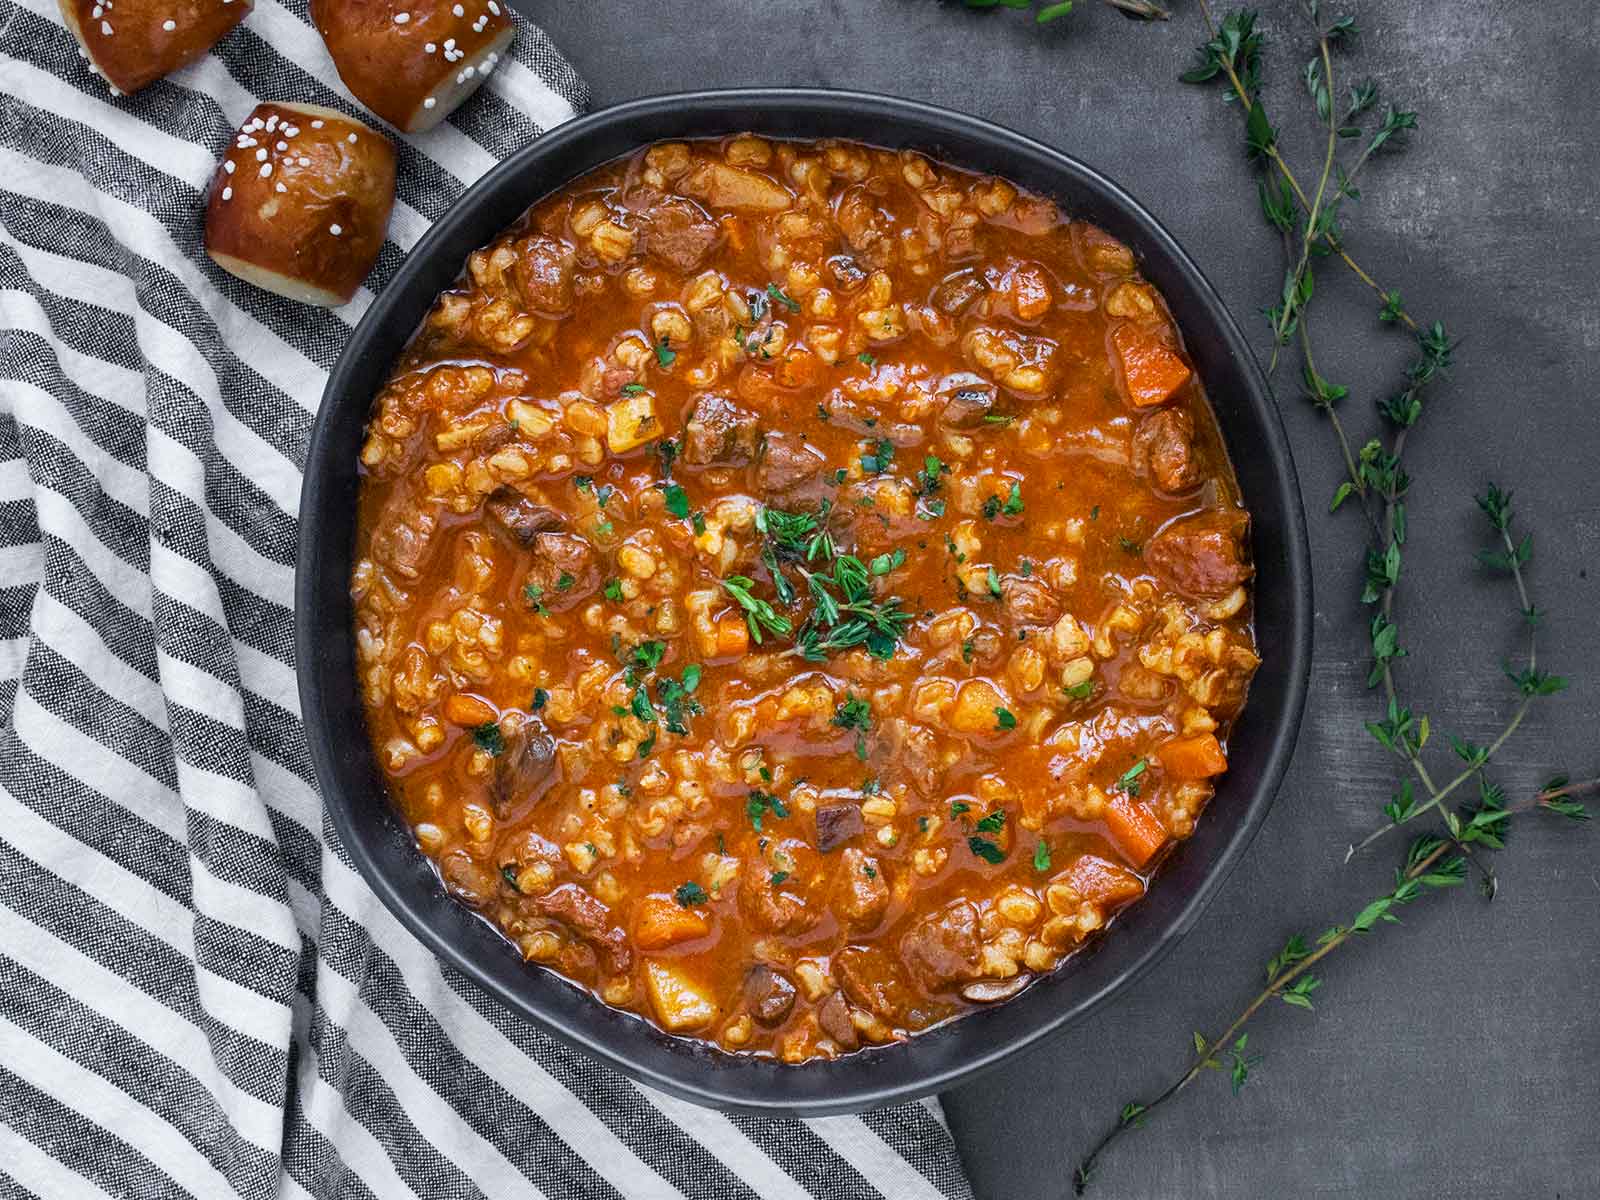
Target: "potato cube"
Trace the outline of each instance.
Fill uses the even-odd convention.
[[[708,1026],[717,1014],[717,1006],[679,966],[658,961],[646,961],[646,985],[653,1009],[661,1025],[671,1032],[690,1032]]]
[[[959,732],[969,734],[992,733],[998,729],[998,709],[1009,708],[1009,701],[995,686],[985,679],[974,679],[961,683],[950,718],[951,726]]]
[[[634,395],[626,396],[612,404],[607,411],[607,442],[612,453],[622,453],[662,436],[662,428],[655,412],[653,397],[647,391]]]

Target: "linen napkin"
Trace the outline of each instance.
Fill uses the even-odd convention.
[[[399,144],[399,189],[388,240],[365,290],[332,313],[281,300],[222,273],[202,254],[202,195],[218,153],[260,98],[320,103],[371,119],[341,85],[300,0],[265,0],[203,60],[129,98],[113,98],[80,56],[51,0],[0,0],[0,1195],[87,1198],[479,1198],[566,1197],[965,1198],[971,1195],[936,1103],[806,1122],[722,1116],[652,1092],[556,1044],[442,966],[393,919],[356,874],[323,815],[299,717],[292,640],[292,580],[301,467],[325,379],[353,325],[425,229],[493,162],[586,106],[586,86],[538,27],[521,21],[514,54],[445,126]]]

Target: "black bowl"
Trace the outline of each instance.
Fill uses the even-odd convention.
[[[1265,381],[1238,327],[1195,264],[1148,212],[1102,174],[1054,150],[990,123],[920,103],[878,95],[809,89],[754,89],[661,96],[625,104],[563,125],[488,172],[424,237],[360,323],[331,376],[314,430],[303,486],[296,586],[296,644],[302,712],[323,797],[350,857],[384,904],[432,951],[512,1009],[568,1044],[668,1093],[728,1110],[809,1115],[856,1111],[935,1092],[971,1077],[1082,1016],[1147,971],[1187,931],[1241,856],[1264,819],[1291,756],[1306,693],[1312,638],[1311,587],[1303,509],[1288,444]],[[373,396],[435,297],[456,278],[468,253],[490,241],[531,204],[589,169],[658,139],[723,135],[747,129],[776,136],[851,138],[889,147],[912,147],[961,166],[996,173],[1058,200],[1069,213],[1094,222],[1135,249],[1144,275],[1165,295],[1214,406],[1253,521],[1257,633],[1263,661],[1230,744],[1230,767],[1194,836],[1175,850],[1146,898],[1119,917],[1111,931],[1011,1002],[971,1013],[902,1043],[800,1067],[735,1056],[661,1033],[642,1020],[611,1009],[547,970],[531,967],[489,925],[446,895],[385,793],[367,738],[356,678],[350,594],[358,450]]]

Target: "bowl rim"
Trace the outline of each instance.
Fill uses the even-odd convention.
[[[369,887],[406,929],[443,962],[560,1042],[671,1095],[728,1112],[809,1116],[864,1110],[931,1094],[986,1072],[1027,1047],[1082,1019],[1151,970],[1185,936],[1240,861],[1266,818],[1295,749],[1308,690],[1313,638],[1311,569],[1305,514],[1288,439],[1266,378],[1233,316],[1200,268],[1155,216],[1097,167],[1002,125],[926,102],[866,91],[804,87],[704,89],[642,97],[582,116],[548,131],[486,172],[426,231],[356,326],[328,377],[307,449],[298,525],[295,590],[295,660],[301,714],[322,799],[345,851]],[[1253,721],[1269,726],[1269,746],[1249,795],[1196,885],[1142,948],[1105,980],[1017,1032],[995,1031],[988,1045],[925,1070],[914,1069],[918,1048],[948,1030],[975,1025],[982,1012],[1007,1010],[1028,995],[865,1053],[793,1066],[720,1053],[713,1068],[670,1069],[610,1044],[606,1033],[588,1027],[495,976],[481,957],[436,928],[379,861],[347,784],[350,768],[339,760],[323,679],[324,642],[316,617],[328,549],[324,517],[331,496],[325,446],[339,406],[357,403],[367,412],[375,389],[362,387],[359,377],[372,371],[368,345],[405,304],[406,282],[438,271],[437,257],[470,233],[473,247],[491,240],[508,221],[482,231],[484,200],[509,181],[530,176],[523,209],[583,172],[541,179],[537,165],[600,135],[656,120],[709,121],[736,113],[741,119],[696,136],[716,136],[745,127],[761,133],[760,114],[860,118],[860,140],[874,145],[874,119],[1036,160],[1057,180],[1113,209],[1136,231],[1135,251],[1143,262],[1155,252],[1201,305],[1245,383],[1240,401],[1262,442],[1249,448],[1266,459],[1271,492],[1248,497],[1253,518],[1263,505],[1281,516],[1288,629],[1273,651],[1284,673],[1282,699],[1276,711],[1252,713]],[[844,1085],[798,1094],[784,1084],[854,1061]],[[636,1018],[654,1041],[683,1042]],[[431,296],[409,319],[406,341],[432,302]],[[674,1061],[705,1063],[703,1055],[668,1055]],[[1036,982],[1029,992],[1065,973],[1065,966]],[[660,138],[654,135],[631,140],[635,150]],[[439,888],[439,902],[467,911]],[[587,1005],[615,1014],[585,991]],[[450,264],[452,278],[466,254],[457,253]],[[876,1070],[898,1054],[902,1066]],[[1155,887],[1130,913],[1148,906]],[[1085,949],[1068,962],[1094,957]],[[1236,463],[1238,450],[1222,429]]]

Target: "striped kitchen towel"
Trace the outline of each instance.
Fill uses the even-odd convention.
[[[294,305],[221,274],[201,252],[202,193],[218,153],[259,98],[296,99],[361,112],[340,83],[299,0],[266,0],[204,60],[130,98],[113,98],[80,57],[51,0],[0,0],[0,1196],[191,1198],[726,1197],[971,1197],[936,1104],[806,1122],[728,1117],[650,1092],[552,1042],[435,961],[385,910],[354,871],[323,816],[298,715],[290,617],[300,470],[325,378],[356,320],[430,222],[495,160],[584,106],[585,86],[537,27],[522,23],[514,55],[446,126],[400,144],[399,192],[388,240],[365,292],[334,313]]]

